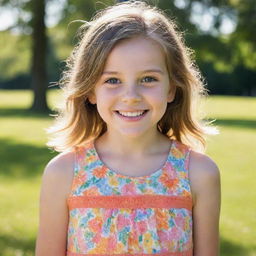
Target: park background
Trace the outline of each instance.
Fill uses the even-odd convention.
[[[109,0],[47,0],[0,0],[0,146],[0,256],[33,256],[38,222],[38,210],[41,176],[47,162],[56,154],[45,146],[47,139],[45,130],[52,122],[50,115],[54,113],[61,95],[55,84],[65,67],[65,60],[77,42],[76,32],[82,22],[70,22],[74,20],[88,20],[97,11],[113,3]],[[194,57],[205,79],[210,95],[201,107],[207,114],[207,120],[213,120],[221,134],[208,138],[207,154],[216,162],[220,169],[222,182],[222,204],[220,224],[221,242],[221,256],[256,256],[256,149],[256,97],[256,0],[157,0],[149,2],[165,10],[178,24],[179,29],[184,32],[186,44],[194,50]]]

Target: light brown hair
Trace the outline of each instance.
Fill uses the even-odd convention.
[[[166,62],[170,80],[176,91],[174,101],[168,104],[164,115],[158,124],[158,130],[169,137],[177,140],[192,147],[194,150],[201,151],[205,150],[205,135],[214,133],[214,128],[200,118],[197,107],[201,98],[207,96],[207,91],[201,79],[200,74],[192,60],[191,55],[191,51],[184,45],[182,36],[177,30],[176,26],[172,20],[162,11],[143,2],[135,2],[120,3],[109,7],[97,13],[91,21],[84,24],[81,28],[80,34],[81,38],[78,44],[67,61],[67,69],[63,74],[60,85],[64,92],[65,98],[65,106],[59,112],[54,125],[47,130],[52,136],[47,145],[59,152],[72,149],[83,144],[88,141],[96,138],[104,133],[107,128],[105,123],[100,116],[95,105],[93,105],[89,102],[88,97],[93,91],[95,85],[103,72],[108,55],[115,45],[121,40],[129,39],[137,36],[141,36],[153,39],[161,45],[165,52]]]

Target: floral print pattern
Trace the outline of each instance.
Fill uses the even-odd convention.
[[[192,209],[184,208],[104,208],[70,207],[69,201],[75,198],[95,196],[118,196],[153,195],[163,195],[173,197],[179,197],[181,201],[184,198],[192,200],[189,178],[188,177],[188,165],[190,149],[189,147],[173,139],[168,158],[163,167],[152,174],[147,176],[137,177],[132,177],[119,174],[108,168],[100,159],[92,141],[77,151],[74,169],[74,177],[71,192],[68,199],[69,209],[69,218],[67,255],[109,255],[122,254],[129,255],[140,254],[140,255],[168,253],[185,253],[192,256]],[[169,254],[172,255],[184,255],[182,254]]]

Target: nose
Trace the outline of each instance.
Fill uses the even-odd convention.
[[[139,102],[143,99],[142,98],[139,92],[138,91],[137,85],[132,85],[134,86],[127,86],[127,87],[122,97],[122,101],[125,103],[130,104],[134,104]]]

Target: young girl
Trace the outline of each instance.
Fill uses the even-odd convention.
[[[68,69],[62,80],[66,106],[61,110],[55,124],[50,131],[54,135],[48,145],[61,153],[50,161],[45,170],[43,177],[40,205],[40,223],[36,247],[36,256],[125,255],[218,256],[218,227],[220,207],[220,184],[218,167],[207,155],[198,152],[205,144],[205,136],[211,127],[204,124],[197,114],[196,102],[206,93],[197,71],[173,23],[158,9],[139,2],[127,2],[112,6],[98,13],[94,19],[83,26],[81,40],[68,61]]]

